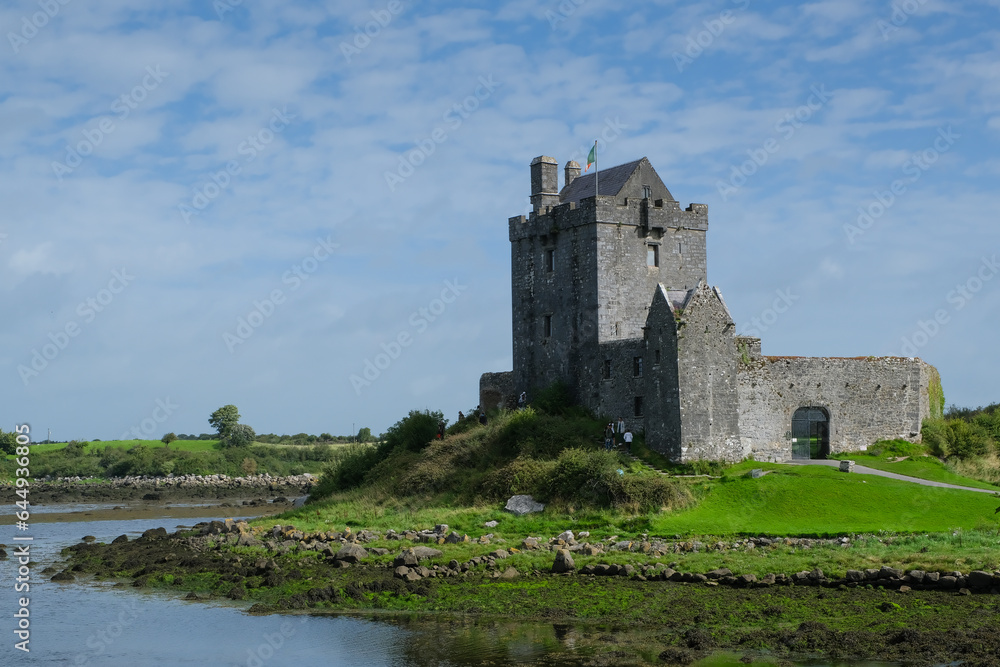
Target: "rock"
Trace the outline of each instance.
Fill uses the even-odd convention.
[[[993,577],[991,573],[984,571],[979,570],[970,572],[966,578],[968,587],[974,589],[982,590],[989,589],[993,586]]]
[[[433,548],[421,546],[416,546],[411,549],[419,560],[424,560],[430,558],[440,557],[442,555],[442,551]]]
[[[350,563],[356,563],[368,557],[368,553],[361,545],[354,543],[348,543],[343,545],[334,557],[336,560],[343,561]]]
[[[951,589],[956,588],[957,584],[957,578],[953,576],[941,576],[938,583],[939,587],[947,589]]]
[[[505,580],[509,580],[517,578],[519,574],[518,570],[512,566],[506,568],[502,574],[501,572],[500,578]]]
[[[521,516],[529,513],[540,512],[545,509],[545,505],[537,502],[529,495],[515,495],[510,498],[505,506],[505,510],[510,512],[517,516]]]
[[[410,568],[406,566],[399,566],[394,569],[394,576],[398,578],[405,579],[407,575],[410,571]]]
[[[923,583],[925,576],[925,572],[921,570],[911,570],[906,574],[910,578],[910,582],[919,584]]]
[[[581,554],[590,556],[597,555],[603,553],[603,550],[600,545],[593,545],[588,543],[584,545],[580,550]]]
[[[845,575],[845,579],[850,582],[859,582],[863,581],[865,577],[864,572],[857,570],[847,570]]]
[[[901,593],[907,593],[911,591],[911,587],[906,585],[903,585],[899,587],[898,592]]]
[[[899,569],[891,568],[887,566],[882,566],[879,571],[879,579],[900,579],[903,575],[903,571]]]
[[[719,568],[705,573],[708,578],[715,580],[725,576],[730,576],[734,573],[728,568]]]
[[[127,535],[123,534],[112,540],[111,544],[115,545],[116,544],[120,544],[129,542]]]
[[[495,520],[492,520],[485,523],[484,526],[488,528],[492,528],[497,526],[499,522]]]
[[[855,465],[855,461],[851,460],[843,460],[840,462],[839,469],[842,472],[846,472],[850,473],[853,472]]]
[[[244,532],[239,534],[236,544],[239,546],[249,546],[254,547],[263,545],[261,541],[248,532]]]
[[[753,469],[750,473],[751,479],[758,479],[764,476],[764,469]]]
[[[561,549],[557,551],[555,560],[552,567],[552,572],[557,574],[571,572],[576,569],[571,553],[565,549]]]
[[[201,534],[206,535],[206,534],[213,535],[224,533],[226,528],[225,524],[219,521],[213,520],[204,525],[204,526],[201,530]],[[277,525],[274,529],[281,529]]]
[[[82,538],[82,541],[86,543],[91,543],[95,541],[96,541],[96,537],[91,535],[87,535]]]
[[[50,581],[57,582],[70,582],[75,581],[75,576],[67,571],[63,571],[58,573],[51,577]]]
[[[414,567],[418,565],[419,560],[416,555],[413,548],[409,548],[401,551],[399,555],[397,555],[393,562],[393,566],[398,568],[399,566]]]
[[[522,542],[522,546],[527,549],[534,549],[538,548],[538,539],[534,537],[526,537]]]
[[[574,541],[574,535],[572,531],[568,530],[562,533],[555,538],[558,540],[562,540],[566,543],[571,545]]]
[[[468,535],[464,535],[460,534],[456,531],[454,531],[445,538],[445,542],[451,544],[468,542],[469,540]]]
[[[167,537],[167,533],[164,527],[155,528],[149,529],[143,532],[142,537],[149,539],[163,538]]]

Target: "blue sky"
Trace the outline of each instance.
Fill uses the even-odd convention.
[[[997,329],[1000,324],[1000,194],[1000,2],[939,1],[768,3],[745,0],[698,3],[583,0],[496,2],[173,2],[160,9],[118,1],[42,0],[7,2],[0,11],[0,193],[0,289],[4,326],[0,328],[0,427],[29,422],[36,438],[115,438],[130,431],[157,438],[166,432],[207,433],[209,413],[230,402],[259,433],[346,433],[366,425],[379,433],[411,409],[442,409],[449,418],[476,405],[479,373],[511,368],[510,268],[506,218],[528,211],[529,163],[537,155],[580,160],[601,136],[603,167],[647,156],[679,202],[709,205],[709,281],[722,289],[740,332],[761,335],[764,354],[821,356],[918,355],[940,370],[948,403],[971,406],[1000,401]]]

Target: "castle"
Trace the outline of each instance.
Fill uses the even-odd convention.
[[[760,338],[739,336],[721,291],[707,283],[708,206],[696,203],[682,209],[646,158],[581,176],[579,163],[566,163],[563,189],[558,188],[558,162],[544,155],[530,162],[532,213],[508,219],[512,272],[513,371],[482,374],[479,401],[485,407],[512,405],[522,390],[532,394],[558,381],[569,387],[576,401],[608,419],[623,417],[633,430],[645,432],[646,445],[675,461],[816,458],[843,451],[863,450],[876,440],[900,438],[918,442],[923,418],[941,411],[943,399],[937,370],[919,359],[894,357],[821,358],[762,356]]]

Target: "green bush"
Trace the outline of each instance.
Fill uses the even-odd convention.
[[[363,483],[368,472],[374,468],[381,459],[381,453],[379,449],[370,445],[362,444],[351,444],[336,451],[330,463],[324,469],[319,482],[315,487],[310,495],[310,499],[318,499],[328,496],[333,493],[350,489],[359,486]]]
[[[949,438],[949,454],[962,459],[966,459],[983,456],[994,451],[995,446],[989,432],[981,425],[974,422],[970,423],[960,419],[948,420]]]
[[[924,453],[926,447],[922,444],[912,443],[906,440],[900,439],[884,440],[875,442],[867,448],[867,453],[874,456],[897,457],[903,457],[916,456]]]
[[[921,431],[921,435],[923,443],[931,454],[940,458],[946,458],[949,454],[949,430],[947,422],[943,419],[932,418],[928,418],[923,421]]]
[[[420,451],[436,438],[439,422],[445,419],[440,411],[431,412],[427,410],[421,411],[411,410],[408,415],[391,426],[383,436],[380,448],[385,454],[397,448],[401,448],[413,451]]]
[[[254,428],[244,424],[235,424],[230,427],[220,443],[223,447],[232,448],[240,448],[247,447],[253,443],[255,436]]]
[[[481,492],[484,499],[495,501],[502,501],[513,495],[529,494],[539,500],[548,500],[549,496],[545,492],[556,462],[548,461],[541,461],[528,457],[519,457],[502,467],[487,473],[482,483]]]
[[[11,455],[15,454],[17,445],[16,438],[16,434],[13,432],[5,432],[0,428],[0,453]]]

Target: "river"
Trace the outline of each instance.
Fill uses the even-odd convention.
[[[148,517],[140,519],[40,522],[32,524],[27,532],[17,531],[13,525],[0,525],[0,543],[7,545],[8,559],[0,561],[0,604],[3,618],[0,653],[1,665],[94,665],[105,666],[238,665],[248,667],[288,665],[412,666],[493,664],[584,665],[589,651],[575,648],[574,630],[563,626],[479,622],[431,621],[400,618],[372,620],[355,616],[293,614],[258,616],[245,613],[250,604],[183,600],[181,594],[149,593],[123,585],[86,581],[55,583],[40,570],[60,560],[59,551],[89,535],[106,542],[124,533],[134,538],[147,529],[162,526],[169,531],[207,519]],[[15,545],[29,543],[32,562],[28,594],[15,592],[18,565]],[[28,596],[30,653],[15,649],[19,598]],[[33,509],[33,518],[45,521],[41,513],[90,511],[97,515],[111,507],[95,504],[86,507],[49,505]],[[31,536],[32,542],[13,541],[14,536]]]

